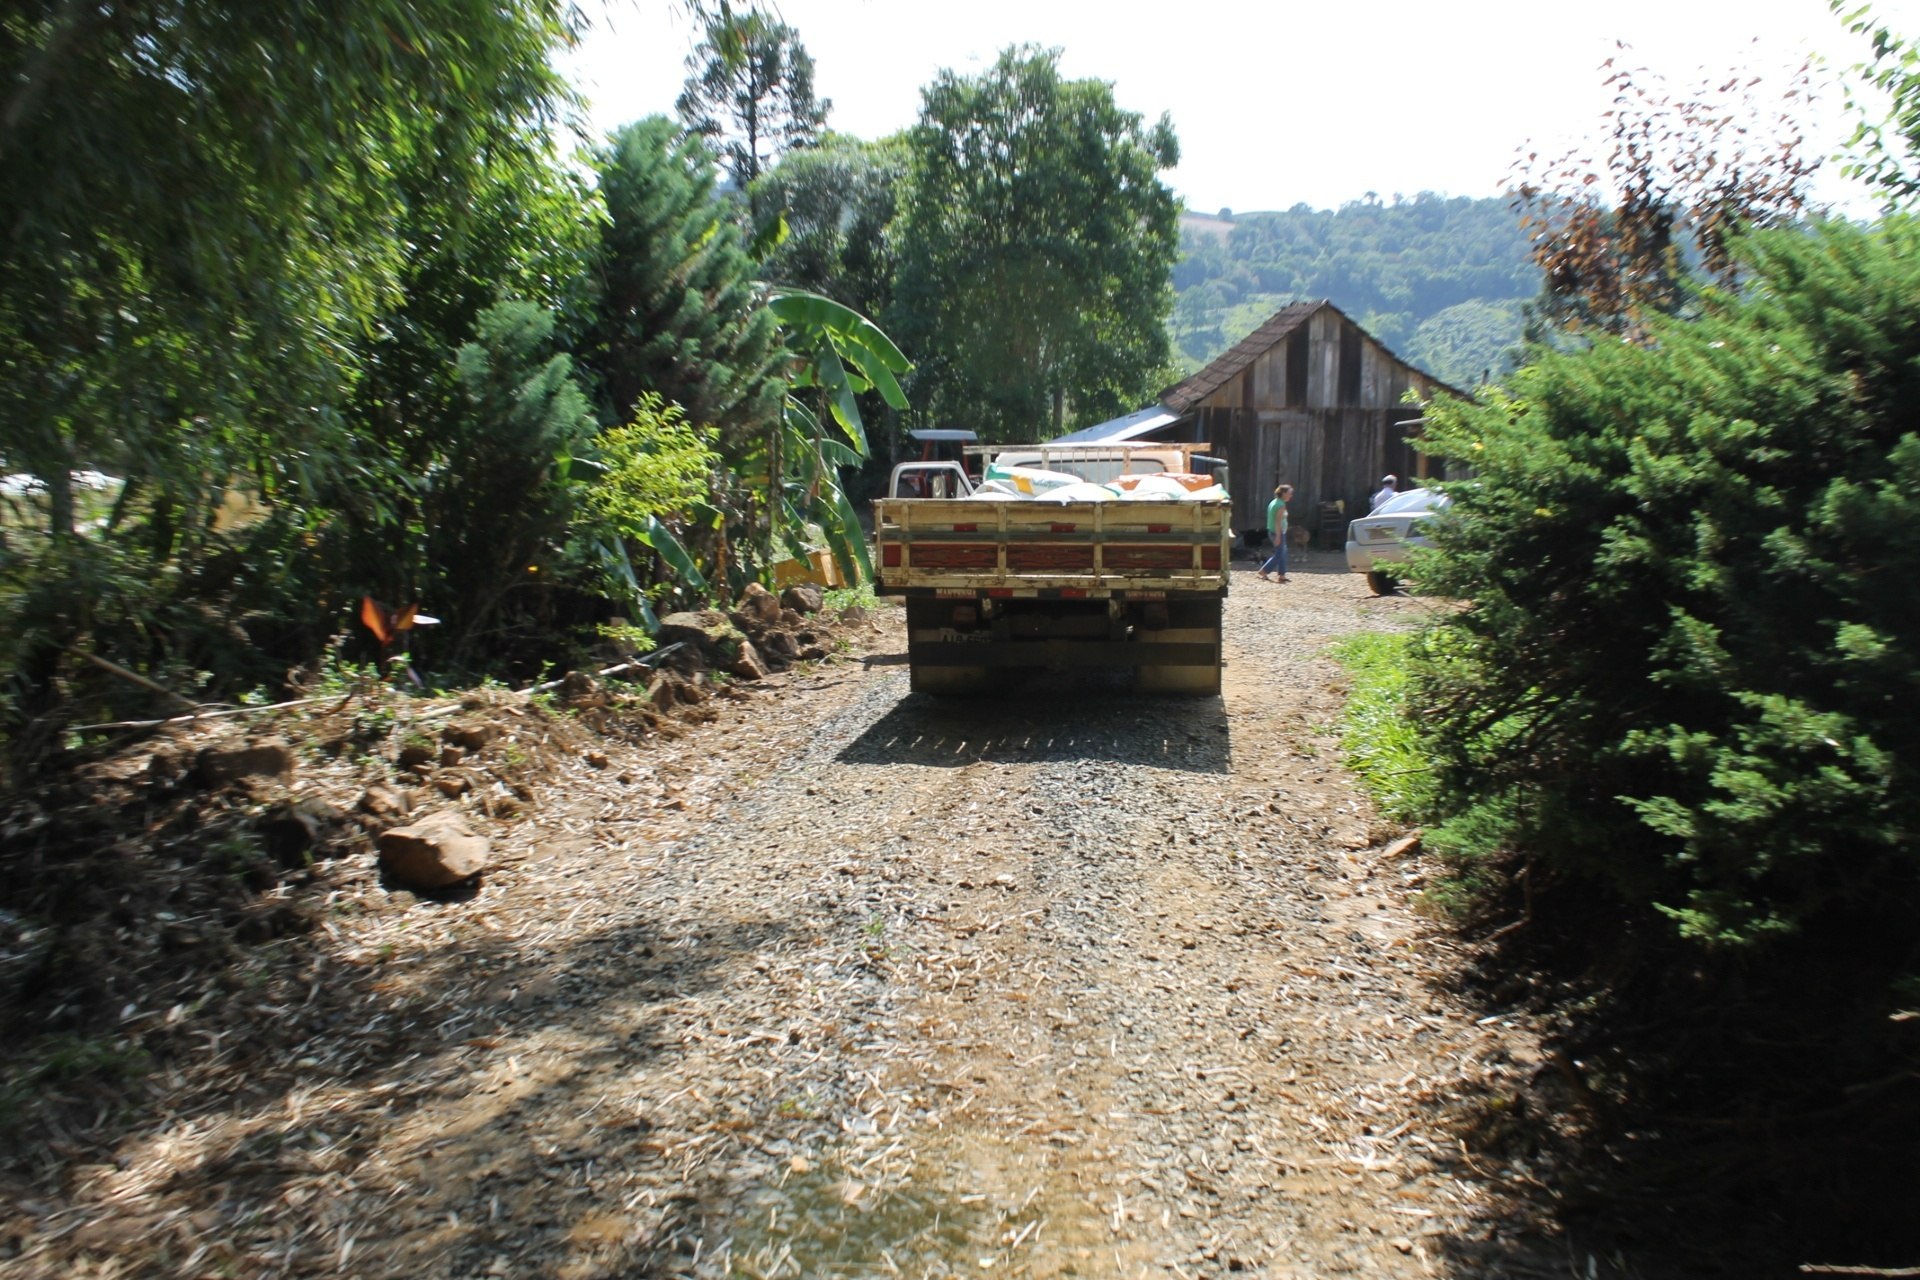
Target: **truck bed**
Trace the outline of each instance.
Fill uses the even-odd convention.
[[[878,594],[905,597],[912,688],[919,693],[963,694],[992,689],[1009,668],[1130,667],[1140,690],[1216,696],[1221,686],[1223,597],[1227,594],[1230,536],[1226,501],[1158,501],[1062,502],[976,499],[885,499],[874,504]]]
[[[1015,597],[1059,594],[1068,598],[1218,596],[1227,591],[1230,533],[1225,502],[1115,500],[1111,502],[1065,503],[1019,500],[884,499],[874,504],[879,594],[905,595],[982,591]]]

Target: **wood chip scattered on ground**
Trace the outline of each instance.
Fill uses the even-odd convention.
[[[1235,571],[1223,699],[1142,699],[1104,676],[1032,680],[1002,698],[945,703],[908,694],[897,610],[857,623],[849,657],[714,696],[706,723],[620,728],[618,707],[576,717],[525,706],[463,707],[506,726],[447,798],[493,840],[493,866],[476,893],[433,900],[385,887],[368,855],[320,869],[316,929],[257,945],[215,989],[128,1016],[167,1027],[167,1051],[136,1108],[102,1116],[17,1186],[5,1275],[830,1276],[1469,1275],[1474,1248],[1504,1227],[1502,1188],[1528,1170],[1470,1165],[1445,1124],[1448,1101],[1536,1066],[1539,1052],[1519,1019],[1485,1018],[1451,994],[1460,959],[1410,905],[1420,873],[1338,763],[1341,674],[1323,650],[1338,634],[1411,623],[1422,603],[1374,598],[1330,556],[1311,553],[1286,586]],[[371,778],[348,752],[300,775],[314,794],[364,790]]]

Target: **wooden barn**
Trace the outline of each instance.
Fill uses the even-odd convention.
[[[1424,401],[1438,392],[1463,394],[1395,356],[1330,302],[1323,300],[1291,304],[1202,369],[1163,393],[1160,406],[1075,434],[1072,439],[1194,440],[1207,442],[1229,464],[1235,530],[1262,530],[1266,505],[1277,483],[1292,483],[1295,491],[1290,507],[1295,526],[1321,532],[1323,504],[1345,503],[1342,514],[1326,513],[1325,522],[1338,524],[1366,510],[1368,497],[1388,472],[1406,481],[1426,475],[1428,464],[1407,443],[1418,430],[1419,409],[1402,399],[1410,388]]]

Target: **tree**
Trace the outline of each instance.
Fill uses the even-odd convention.
[[[475,340],[461,346],[454,362],[465,418],[436,467],[425,475],[424,525],[438,583],[456,610],[454,657],[465,657],[506,595],[563,542],[573,501],[566,482],[573,458],[591,443],[597,426],[588,398],[575,380],[572,358],[553,349],[554,316],[533,303],[508,301],[486,309],[477,319]]]
[[[1178,143],[1168,118],[1145,128],[1139,115],[1119,109],[1104,81],[1061,79],[1057,53],[1026,47],[1005,50],[991,70],[971,78],[944,71],[924,92],[920,120],[910,133],[911,177],[898,235],[902,263],[889,325],[920,364],[915,397],[935,420],[963,421],[1004,437],[1037,435],[1049,419],[1060,427],[1069,401],[1077,414],[1101,416],[1143,403],[1165,381],[1170,355],[1164,320],[1172,304],[1170,276],[1177,249],[1178,202],[1157,175],[1178,162]]]
[[[1868,7],[1853,8],[1851,0],[1828,0],[1833,13],[1844,16],[1852,33],[1866,37],[1872,48],[1871,60],[1856,68],[1865,84],[1891,100],[1892,116],[1884,122],[1860,102],[1851,83],[1849,90],[1858,121],[1851,145],[1855,150],[1845,166],[1849,175],[1864,178],[1883,192],[1890,208],[1909,207],[1920,194],[1920,48],[1873,17]]]
[[[449,624],[424,637],[416,652],[427,661],[458,647],[494,589],[467,596],[477,568],[508,542],[500,522],[546,509],[566,483],[548,467],[517,469],[531,486],[518,496],[502,491],[500,476],[457,460],[498,452],[484,440],[498,429],[462,383],[458,354],[470,344],[497,349],[482,329],[485,312],[501,304],[531,304],[547,332],[536,343],[542,362],[573,347],[584,322],[598,223],[584,178],[543,155],[505,148],[492,159],[477,189],[449,208],[449,193],[427,172],[404,168],[391,179],[404,198],[404,216],[396,228],[412,248],[398,270],[396,297],[348,346],[355,377],[337,407],[351,465],[321,472],[297,494],[279,494],[306,509],[306,533],[331,565],[299,594],[313,603],[313,625],[331,629],[341,610],[369,590],[383,599],[420,601]],[[517,582],[530,582],[520,559]]]
[[[863,527],[841,483],[841,468],[857,466],[871,455],[858,400],[862,392],[872,391],[894,411],[908,408],[898,378],[911,368],[903,354],[874,322],[831,299],[797,290],[776,290],[768,300],[768,309],[780,322],[789,356],[790,392],[784,408],[782,429],[770,437],[767,463],[773,491],[769,534],[797,555],[802,551],[799,533],[808,523],[820,528],[847,579],[856,582],[873,576]],[[818,412],[803,398],[811,390]]]
[[[220,1],[135,5],[26,0],[0,16],[0,156],[7,173],[0,202],[0,458],[45,483],[44,537],[14,539],[1,569],[0,664],[24,671],[42,705],[59,693],[63,645],[100,653],[189,689],[251,661],[247,679],[299,655],[252,655],[248,629],[277,626],[307,578],[299,555],[245,556],[219,514],[229,492],[243,488],[270,513],[244,540],[281,532],[298,547],[317,491],[364,492],[370,509],[390,500],[397,475],[380,465],[370,474],[340,410],[355,380],[358,342],[399,300],[413,243],[402,231],[412,191],[432,191],[449,217],[431,232],[452,238],[504,156],[547,156],[547,130],[568,99],[549,57],[571,34],[571,7],[558,0],[349,0],[323,8]],[[117,501],[83,526],[68,477],[77,466],[110,470],[126,479]]]
[[[755,8],[735,12],[725,3],[706,20],[704,38],[686,63],[691,74],[675,107],[688,129],[706,138],[714,146],[738,188],[745,192],[770,163],[787,151],[814,145],[822,130],[832,102],[814,97],[814,64],[795,30]]]
[[[784,218],[788,235],[763,259],[762,272],[769,281],[826,295],[867,316],[883,315],[890,303],[897,266],[896,242],[890,231],[908,166],[907,146],[902,136],[870,142],[830,132],[816,146],[787,154],[757,181],[753,190],[755,207]]]
[[[1807,206],[1807,186],[1821,160],[1802,154],[1804,139],[1794,115],[1808,95],[1809,67],[1804,66],[1782,98],[1770,105],[1756,100],[1759,78],[1701,86],[1676,102],[1641,70],[1622,69],[1609,59],[1607,85],[1615,95],[1610,117],[1612,148],[1603,166],[1575,151],[1549,161],[1532,152],[1516,165],[1512,197],[1532,242],[1532,257],[1546,277],[1537,317],[1545,329],[1592,330],[1637,339],[1653,315],[1673,314],[1693,304],[1700,280],[1730,285],[1739,275],[1732,242],[1744,228],[1784,225],[1798,217]]]
[[[7,167],[0,216],[9,233],[0,249],[0,453],[47,481],[54,534],[72,531],[65,476],[74,465],[109,460],[168,475],[172,488],[208,487],[196,454],[262,432],[310,443],[318,423],[312,412],[337,382],[338,337],[366,319],[390,289],[402,247],[390,231],[399,206],[388,180],[398,162],[430,156],[439,182],[455,190],[473,181],[489,149],[544,128],[562,94],[547,55],[568,33],[560,0],[353,1],[321,10],[227,0],[125,7],[28,0],[0,19],[0,60],[7,87],[0,109],[0,157]],[[236,454],[209,459],[214,472],[243,460]],[[275,456],[272,446],[240,450],[256,459]]]
[[[736,454],[778,418],[785,387],[774,365],[778,350],[774,318],[759,305],[754,266],[725,207],[715,199],[713,161],[705,146],[663,117],[652,117],[621,129],[597,158],[599,188],[607,217],[600,254],[602,285],[596,332],[598,372],[611,402],[607,417],[624,421],[646,392],[678,405],[696,426],[718,428],[721,453]]]
[[[1920,730],[1909,710],[1920,663],[1920,465],[1911,405],[1920,388],[1920,223],[1900,217],[1871,230],[1844,224],[1761,233],[1729,247],[1746,289],[1706,294],[1698,320],[1648,316],[1644,344],[1604,343],[1569,353],[1544,352],[1483,404],[1441,403],[1428,407],[1427,449],[1476,473],[1434,535],[1442,550],[1425,583],[1471,603],[1428,635],[1421,696],[1446,820],[1431,841],[1460,853],[1523,849],[1539,859],[1541,879],[1602,888],[1625,920],[1665,918],[1687,938],[1706,946],[1753,945],[1821,919],[1847,937],[1883,934],[1866,919],[1891,912],[1901,937],[1920,914],[1913,789],[1920,784]]]

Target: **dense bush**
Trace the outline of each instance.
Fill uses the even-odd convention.
[[[1759,235],[1742,246],[1748,284],[1738,296],[1710,295],[1700,320],[1656,322],[1645,345],[1605,344],[1574,354],[1543,354],[1486,404],[1434,406],[1428,438],[1433,454],[1476,473],[1462,485],[1426,583],[1471,602],[1424,638],[1416,701],[1425,705],[1443,824],[1432,839],[1458,856],[1523,849],[1554,875],[1604,887],[1631,910],[1657,909],[1692,940],[1742,945],[1866,909],[1912,915],[1920,816],[1911,806],[1920,741],[1920,437],[1913,408],[1920,383],[1920,223],[1898,218],[1871,230],[1845,225]]]

